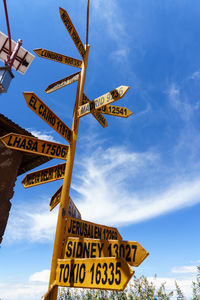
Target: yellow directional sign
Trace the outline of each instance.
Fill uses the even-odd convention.
[[[74,218],[81,219],[81,215],[79,211],[71,198],[72,197],[69,197],[69,201],[68,214],[69,216]],[[60,202],[62,187],[63,186],[61,186],[52,197],[50,201],[49,207],[50,205],[50,211],[57,206]]]
[[[78,72],[76,73],[71,75],[60,80],[55,82],[48,86],[45,90],[46,93],[50,93],[54,91],[70,84],[76,81],[78,81],[80,72]]]
[[[68,237],[66,241],[64,258],[68,259],[77,258],[87,258],[110,257],[123,258],[132,266],[139,266],[148,255],[149,253],[137,242],[124,241],[114,240],[104,240],[104,241],[96,239],[78,238]]]
[[[131,114],[132,116],[132,112],[128,109],[126,107],[122,107],[113,105],[107,105],[105,106],[104,106],[98,109],[97,110],[101,113],[114,116],[126,118],[130,116]]]
[[[64,9],[60,7],[59,9],[60,11],[60,15],[63,22],[70,35],[76,46],[79,52],[84,59],[86,52],[86,51],[78,34],[68,14]]]
[[[57,263],[56,278],[56,283],[58,286],[83,288],[102,289],[121,291],[125,288],[134,273],[132,269],[128,264],[123,258],[115,258],[108,258],[76,259],[58,259]]]
[[[74,58],[70,57],[57,53],[47,50],[46,49],[38,48],[39,49],[34,49],[34,51],[38,56],[58,62],[71,66],[81,68],[82,63],[83,62],[79,60]]]
[[[27,174],[22,181],[22,183],[25,189],[26,188],[36,186],[41,184],[51,182],[56,180],[63,179],[65,171],[66,163],[65,163],[54,166]]]
[[[99,97],[95,99],[90,103],[88,103],[79,107],[79,117],[81,117],[93,111],[94,110],[111,103],[122,98],[128,90],[130,88],[127,86],[120,86],[114,90]]]
[[[104,129],[106,127],[108,126],[107,123],[107,122],[104,116],[99,112],[95,110],[91,112],[92,114]],[[83,92],[82,105],[83,105],[87,103],[91,103],[92,102]]]
[[[66,158],[68,150],[68,146],[56,143],[43,140],[32,137],[27,136],[13,133],[10,133],[0,138],[6,147],[11,149],[18,150],[25,152],[37,154],[60,159],[66,160]]]
[[[74,218],[68,217],[67,217],[66,221],[66,225],[65,232],[66,236],[74,237],[78,237],[91,238],[103,240],[122,240],[122,238],[120,234],[116,228],[107,226],[101,225],[83,220],[78,220]]]
[[[33,111],[50,126],[66,140],[71,143],[72,132],[70,128],[58,117],[56,115],[52,110],[48,108],[48,107],[35,93],[31,92],[23,92],[26,102],[29,108]]]

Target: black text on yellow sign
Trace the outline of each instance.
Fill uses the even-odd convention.
[[[120,234],[116,228],[102,225],[82,220],[78,220],[74,218],[68,217],[67,218],[66,222],[65,235],[67,236],[74,237],[78,237],[91,238],[105,240],[122,240],[122,238]]]
[[[64,178],[66,163],[64,163],[58,165],[41,170],[27,174],[22,181],[23,186],[26,188],[36,186],[41,184],[50,182]]]
[[[100,124],[103,128],[104,128],[108,126],[107,122],[105,118],[101,113],[96,110],[95,110],[91,112],[92,114],[95,118]],[[82,104],[82,105],[93,102],[83,93]]]
[[[113,105],[107,105],[102,107],[96,110],[99,112],[105,114],[119,117],[126,118],[132,115],[132,112],[128,109],[126,107],[122,107]]]
[[[44,49],[40,48],[38,49],[34,49],[34,52],[39,56],[43,58],[49,59],[54,61],[69,65],[70,66],[81,68],[82,62],[80,60],[57,53]]]
[[[123,258],[115,258],[103,258],[81,259],[58,259],[57,265],[56,276],[56,283],[58,286],[83,288],[100,289],[114,290],[119,291],[124,290],[129,281],[134,273],[132,269],[128,264]]]
[[[69,216],[74,218],[81,219],[81,215],[79,211],[71,198],[72,197],[69,197],[69,201],[68,214]],[[52,197],[50,201],[49,208],[50,206],[50,212],[54,208],[60,203],[62,188],[62,186],[61,186]]]
[[[55,82],[48,86],[45,90],[46,93],[50,93],[59,89],[63,87],[73,83],[77,81],[78,81],[80,72],[78,72],[76,73],[71,75],[60,80]]]
[[[18,150],[25,152],[41,155],[66,160],[66,158],[68,150],[68,146],[52,142],[50,142],[31,137],[13,133],[11,133],[1,137],[1,141],[3,142],[5,146],[11,149]]]
[[[60,118],[56,116],[54,112],[50,109],[48,107],[35,93],[31,92],[23,92],[26,102],[29,108],[33,111],[50,126],[66,140],[69,142],[71,142],[72,135],[72,131],[71,130]]]
[[[84,59],[86,52],[86,51],[78,34],[68,14],[64,9],[60,7],[59,9],[60,11],[60,15],[63,22],[70,35],[76,46],[79,52]]]
[[[79,111],[79,117],[83,116],[101,107],[111,103],[120,99],[125,95],[129,88],[128,86],[120,86],[114,90],[103,95],[95,99],[90,103],[80,106]]]
[[[139,266],[148,255],[149,253],[137,242],[124,241],[112,240],[105,240],[105,241],[94,239],[83,239],[68,237],[66,241],[64,258],[68,259],[77,258],[87,258],[110,257],[123,258],[132,266]]]

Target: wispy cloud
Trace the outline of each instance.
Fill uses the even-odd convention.
[[[52,142],[57,142],[51,134],[50,133],[52,132],[41,131],[29,128],[27,130],[31,132],[34,136],[40,139],[45,140]]]
[[[197,267],[195,266],[181,266],[179,267],[173,267],[171,271],[173,273],[183,274],[190,273],[197,273]]]

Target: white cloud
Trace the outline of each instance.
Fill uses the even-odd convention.
[[[29,282],[36,282],[47,283],[49,282],[50,270],[44,270],[40,272],[37,272],[33,274],[29,277]]]
[[[181,266],[179,267],[173,267],[171,271],[173,273],[183,274],[188,273],[197,273],[197,267],[195,266]]]
[[[48,134],[48,133],[43,131],[43,132],[37,130],[29,129],[31,128],[27,129],[29,131],[36,137],[40,139],[45,140],[52,142],[57,142],[52,135]]]

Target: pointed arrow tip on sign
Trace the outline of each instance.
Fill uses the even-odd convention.
[[[42,49],[43,48],[37,48],[32,50],[39,56],[40,52]]]

